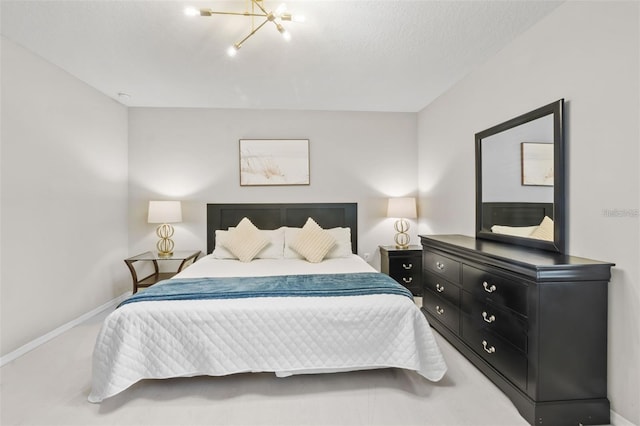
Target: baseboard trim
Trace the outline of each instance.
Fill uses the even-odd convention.
[[[0,358],[0,367],[14,360],[36,348],[76,326],[107,309],[111,308],[115,306],[131,295],[131,290],[94,309],[84,314],[79,317],[60,326],[48,333],[33,340],[13,351],[5,355]]]
[[[619,414],[612,410],[611,409],[610,415],[610,419],[611,425],[618,426],[637,426]]]

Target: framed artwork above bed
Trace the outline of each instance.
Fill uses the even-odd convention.
[[[309,139],[240,139],[239,144],[240,170],[240,186],[304,185],[310,185]]]

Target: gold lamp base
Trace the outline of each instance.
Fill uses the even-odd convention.
[[[171,239],[174,233],[174,229],[172,225],[168,224],[163,224],[157,227],[156,234],[160,239],[156,245],[158,252],[159,257],[170,257],[173,255],[174,243]]]
[[[406,249],[409,247],[410,237],[407,232],[410,226],[407,220],[401,218],[396,221],[394,225],[396,232],[394,239],[396,244],[396,248],[401,249]]]

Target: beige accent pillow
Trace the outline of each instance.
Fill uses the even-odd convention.
[[[531,233],[530,237],[532,238],[544,240],[549,241],[554,241],[554,223],[552,219],[547,216],[545,216],[540,224],[536,230]]]
[[[325,231],[335,238],[336,243],[325,256],[325,259],[350,257],[352,255],[351,236],[350,228],[335,227],[337,228],[325,229]],[[286,227],[284,230],[285,237],[283,258],[294,259],[304,259],[301,255],[291,247],[292,242],[295,241],[302,228],[296,228]]]
[[[260,233],[266,237],[269,241],[266,247],[261,250],[253,259],[279,259],[283,257],[284,245],[284,226],[275,230],[260,230]],[[227,249],[224,246],[224,241],[228,235],[234,228],[229,228],[229,230],[215,230],[216,240],[215,250],[212,253],[212,257],[218,259],[237,259],[237,257]]]
[[[226,237],[220,244],[227,249],[242,262],[250,262],[270,241],[266,236],[245,217],[239,223],[235,228],[229,231]]]
[[[322,261],[325,256],[336,243],[336,239],[326,231],[321,228],[313,219],[309,218],[295,238],[291,243],[290,247],[312,263],[318,263]]]

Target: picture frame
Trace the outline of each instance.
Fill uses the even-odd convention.
[[[521,142],[521,181],[523,186],[545,186],[554,187],[554,143],[530,142]]]
[[[240,186],[270,186],[293,185],[310,185],[309,139],[239,139]]]

